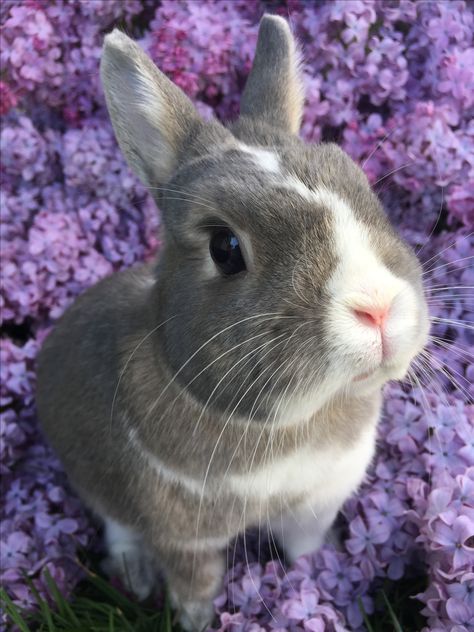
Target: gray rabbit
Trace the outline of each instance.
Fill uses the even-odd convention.
[[[119,574],[140,599],[151,593],[158,567],[165,575],[173,601],[187,630],[199,630],[212,619],[212,600],[221,588],[227,543],[249,526],[269,525],[291,559],[320,547],[343,501],[358,488],[373,454],[383,383],[402,377],[427,340],[428,320],[419,262],[390,224],[363,171],[335,144],[306,145],[297,137],[304,99],[298,52],[286,21],[267,14],[261,21],[255,60],[242,97],[240,118],[230,126],[203,121],[188,98],[162,74],[134,42],[117,30],[106,36],[100,71],[117,140],[129,163],[156,198],[163,215],[164,244],[157,262],[114,274],[80,296],[46,340],[38,362],[38,405],[41,422],[78,493],[105,524],[109,570]]]

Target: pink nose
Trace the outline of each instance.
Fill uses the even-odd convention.
[[[362,308],[354,309],[354,312],[359,321],[368,326],[382,328],[387,318],[389,310],[389,306],[385,306],[383,307],[366,307]]]

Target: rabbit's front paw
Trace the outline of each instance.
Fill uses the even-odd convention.
[[[106,527],[106,539],[109,555],[102,563],[102,567],[105,573],[112,577],[117,576],[125,587],[129,590],[140,600],[146,599],[152,592],[156,578],[156,569],[152,558],[146,551],[145,546],[140,535],[130,528],[108,519],[105,521]]]
[[[214,617],[214,608],[212,602],[208,600],[193,600],[181,601],[176,594],[172,593],[171,598],[173,604],[177,612],[179,618],[179,622],[182,628],[188,632],[201,632],[207,628],[211,623]]]

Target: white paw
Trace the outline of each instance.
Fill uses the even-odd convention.
[[[188,632],[203,632],[212,622],[215,613],[213,605],[211,601],[197,600],[192,600],[182,601],[172,592],[171,599],[174,608],[177,610],[181,627]]]
[[[103,570],[110,576],[117,576],[126,588],[132,592],[139,600],[144,600],[151,594],[156,580],[156,570],[152,559],[146,551],[140,535],[128,528],[108,518],[105,522],[106,526],[106,539],[109,555],[102,563]]]
[[[138,557],[134,554],[124,553],[120,556],[115,554],[105,559],[101,565],[104,572],[111,577],[118,577],[125,588],[134,594],[140,601],[146,599],[152,592],[155,582],[155,570],[152,562],[144,557]]]

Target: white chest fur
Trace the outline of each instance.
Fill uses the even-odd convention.
[[[374,453],[375,443],[375,422],[363,433],[357,442],[346,448],[338,446],[319,449],[307,447],[290,456],[273,462],[268,466],[251,473],[230,476],[228,484],[233,493],[250,498],[265,500],[274,495],[282,495],[286,497],[304,495],[313,502],[322,505],[340,503],[352,493],[361,482]]]

